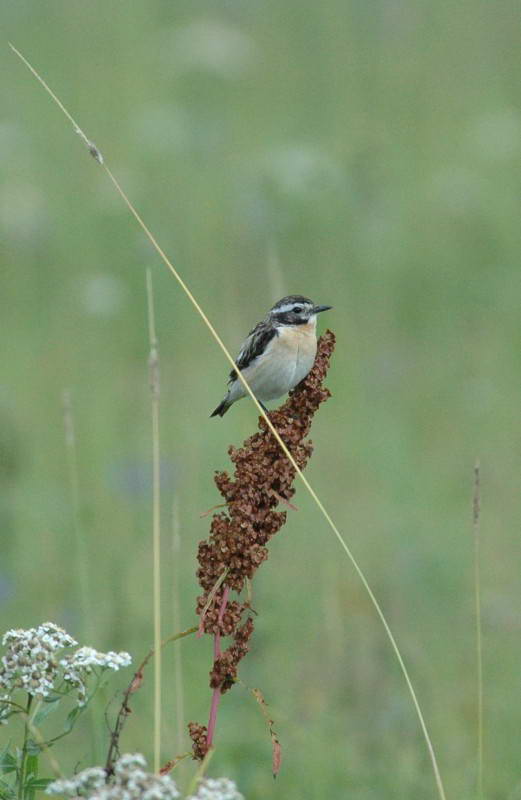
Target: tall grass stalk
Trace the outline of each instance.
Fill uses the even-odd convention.
[[[299,468],[294,459],[253,393],[243,374],[239,371],[238,376],[258,411],[264,418],[273,435],[303,484],[324,517],[363,585],[383,626],[399,665],[416,712],[429,755],[440,800],[447,800],[442,779],[434,749],[419,702],[410,677],[399,648],[382,609],[354,555],[328,512],[305,476]],[[157,241],[105,162],[101,153],[93,142],[88,138],[62,103],[31,64],[11,43],[10,48],[23,62],[63,112],[94,158],[105,171],[110,181],[164,263],[175,278],[200,316],[231,366],[235,368],[234,360],[215,328],[181,276]]]
[[[76,437],[71,394],[69,390],[63,390],[62,402],[68,475],[75,544],[75,554],[78,594],[78,605],[80,612],[83,635],[86,642],[92,642],[94,637],[94,626],[90,611],[91,605],[90,601],[91,593],[89,570],[89,555],[86,538],[81,524],[80,503],[79,478]],[[96,757],[101,752],[103,745],[103,738],[99,726],[96,722],[99,700],[95,697],[94,706],[87,711],[91,740],[91,745]]]
[[[80,516],[79,483],[75,427],[70,390],[63,390],[62,402],[68,475],[72,512],[75,548],[79,609],[81,610],[81,617],[84,639],[90,642],[93,627],[89,611],[90,583],[88,571],[89,560],[85,537],[81,525]]]
[[[172,605],[173,629],[178,630],[180,626],[180,572],[179,568],[181,556],[181,540],[178,503],[175,498],[172,505],[172,556],[173,562],[172,579]],[[176,751],[181,753],[185,732],[184,697],[182,661],[181,646],[174,649],[174,671],[176,734]]]
[[[149,373],[151,400],[153,467],[153,494],[152,513],[153,553],[153,605],[154,647],[155,653],[154,670],[154,771],[158,774],[160,767],[161,719],[161,667],[162,663],[161,642],[161,587],[160,564],[161,531],[160,526],[160,453],[159,420],[160,381],[159,366],[159,355],[155,324],[155,316],[152,277],[150,269],[147,269],[146,275],[149,337],[150,350],[149,355]]]
[[[482,637],[481,590],[480,563],[480,524],[481,502],[481,486],[480,463],[477,459],[474,468],[473,517],[474,559],[474,587],[475,603],[476,637],[477,682],[477,793],[479,800],[484,798],[483,790],[483,670]]]

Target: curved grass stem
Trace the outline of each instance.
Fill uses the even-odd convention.
[[[431,762],[438,794],[441,800],[447,800],[434,749],[419,702],[408,671],[396,641],[381,607],[368,582],[363,571],[332,518],[305,476],[299,468],[290,452],[252,391],[243,374],[239,371],[238,376],[248,394],[308,492],[324,517],[363,585],[383,626],[399,665],[416,712]],[[119,195],[159,256],[176,280],[205,324],[232,368],[236,369],[235,361],[203,309],[134,206],[107,165],[100,151],[85,134],[59,99],[29,62],[11,43],[11,48],[49,94],[71,123],[93,157],[105,172]]]

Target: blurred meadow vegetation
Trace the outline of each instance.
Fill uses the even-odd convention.
[[[481,458],[486,797],[521,798],[520,740],[521,692],[520,671],[521,274],[520,269],[521,107],[519,4],[511,0],[422,3],[418,0],[297,0],[139,0],[126,4],[103,0],[19,0],[2,5],[0,151],[1,352],[0,411],[1,629],[33,626],[49,619],[62,625],[83,644],[144,655],[152,643],[151,445],[145,269],[153,269],[161,366],[163,634],[194,625],[196,547],[210,523],[199,515],[219,501],[213,470],[229,467],[227,446],[239,443],[255,429],[257,414],[245,399],[222,420],[207,418],[223,394],[228,365],[200,321],[64,118],[7,46],[8,38],[35,64],[98,146],[233,352],[274,300],[291,291],[335,306],[322,320],[339,338],[328,382],[334,397],[319,410],[312,433],[316,448],[307,475],[342,530],[381,602],[404,654],[426,716],[450,799],[476,797],[476,679],[471,502],[474,460]],[[434,781],[413,708],[384,632],[354,572],[301,485],[286,526],[272,543],[270,558],[255,579],[256,632],[241,677],[264,692],[282,743],[285,762],[275,783],[271,776],[269,736],[255,702],[240,685],[222,701],[211,774],[233,777],[246,798],[399,800],[436,797]],[[209,705],[210,639],[182,641],[184,720],[206,721]],[[101,762],[107,749],[102,704],[54,754],[67,772]],[[123,734],[122,749],[152,755],[152,668]],[[188,748],[188,739],[179,742],[173,647],[164,654],[163,761]],[[75,534],[61,397],[70,389],[77,447],[80,540]],[[174,554],[171,519],[174,500],[179,513],[180,549]],[[131,673],[112,680],[104,698],[115,709],[114,691]],[[174,619],[174,574],[179,578],[180,620]],[[185,761],[179,768],[181,784],[195,769]]]

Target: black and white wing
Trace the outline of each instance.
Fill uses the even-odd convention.
[[[268,324],[263,320],[255,326],[255,328],[250,332],[243,345],[235,362],[238,368],[242,371],[252,363],[257,357],[263,353],[271,340],[277,333],[276,327]],[[237,372],[234,368],[230,373],[229,378],[229,383],[233,383],[237,378]]]

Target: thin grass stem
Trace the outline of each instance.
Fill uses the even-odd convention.
[[[86,536],[82,526],[80,508],[80,490],[76,434],[71,392],[67,389],[63,391],[62,400],[63,416],[69,485],[72,513],[75,547],[75,556],[78,592],[78,603],[85,642],[89,643],[93,641],[94,627],[91,611],[91,591],[89,569],[90,562]],[[100,752],[103,746],[101,733],[91,708],[88,714],[88,722],[93,750],[96,754]]]
[[[40,747],[45,755],[54,774],[58,778],[64,778],[65,776],[57,760],[52,753],[50,745],[45,739],[39,728],[35,725],[33,720],[35,715],[34,713],[30,716],[24,712],[24,714],[27,726],[31,734]]]
[[[179,629],[181,612],[180,593],[180,572],[179,567],[181,556],[181,540],[178,503],[175,498],[172,507],[172,544],[173,566],[172,597],[172,612],[174,629]],[[176,750],[180,752],[183,742],[185,725],[184,702],[183,669],[181,648],[177,647],[174,652],[174,665],[176,736]]]
[[[209,748],[200,764],[200,765],[193,778],[189,785],[188,791],[188,795],[192,795],[196,790],[199,783],[204,777],[208,768],[211,759],[215,751],[214,748]]]
[[[481,502],[481,486],[480,463],[477,459],[474,468],[473,517],[474,551],[474,588],[476,631],[477,686],[477,795],[480,800],[484,798],[483,789],[483,674],[481,592],[480,561],[480,524]]]
[[[68,473],[72,511],[74,535],[76,548],[76,563],[79,593],[79,604],[81,611],[83,633],[87,642],[91,641],[91,629],[89,607],[90,588],[89,583],[88,565],[89,561],[85,537],[82,528],[80,518],[79,483],[75,427],[72,407],[71,394],[69,390],[64,390],[62,400]]]
[[[303,484],[324,517],[363,585],[383,626],[399,665],[416,712],[431,762],[438,794],[441,800],[447,800],[434,749],[419,702],[408,671],[396,641],[381,607],[355,557],[335,523],[307,479],[299,468],[295,460],[259,403],[241,371],[238,371],[238,376],[248,394],[287,458],[292,465]],[[204,311],[181,276],[155,238],[109,168],[97,147],[89,140],[57,97],[27,60],[11,43],[11,48],[24,63],[57,104],[72,124],[75,131],[85,143],[90,153],[105,171],[110,181],[162,260],[183,290],[219,346],[232,368],[236,369],[234,359]]]
[[[161,646],[161,607],[160,603],[161,593],[160,558],[161,539],[160,518],[160,452],[159,419],[160,382],[159,365],[159,353],[156,333],[153,288],[151,270],[147,269],[146,276],[148,308],[149,342],[150,346],[149,361],[149,373],[151,400],[153,467],[153,504],[152,513],[153,551],[153,607],[154,647],[156,654],[154,666],[154,771],[158,774],[160,767],[161,723],[161,667],[162,663]]]

